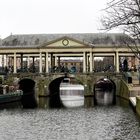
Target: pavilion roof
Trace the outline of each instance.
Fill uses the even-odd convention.
[[[120,33],[70,33],[68,34],[19,34],[11,35],[3,39],[1,44],[3,45],[1,46],[7,46],[14,47],[12,46],[18,47],[22,46],[27,47],[33,46],[36,47],[41,45],[41,44],[49,42],[55,40],[64,36],[66,36],[80,41],[84,43],[89,43],[95,45],[118,45],[122,44],[122,40],[125,39],[129,40],[131,39],[128,35]]]

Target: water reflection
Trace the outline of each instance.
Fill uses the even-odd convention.
[[[108,105],[112,104],[113,100],[113,92],[109,91],[96,91],[96,100],[98,105]]]
[[[48,97],[40,97],[36,100],[38,100],[38,110],[39,108],[46,109],[50,109],[51,107],[49,106],[49,102],[50,98]],[[20,101],[16,102],[13,102],[4,104],[0,104],[0,107],[1,111],[3,109],[9,109],[18,108],[22,109],[22,105]],[[85,108],[90,108],[95,107],[95,103],[94,102],[93,97],[84,97],[84,101],[82,99],[82,106],[80,107]],[[129,105],[129,101],[123,99],[118,97],[116,102],[116,106],[117,105],[124,107],[128,107]],[[83,101],[84,102],[84,106],[83,103]],[[74,109],[74,104],[73,107]],[[77,104],[76,107],[77,109]]]
[[[84,86],[79,84],[62,83],[61,83],[60,86],[60,98],[64,106],[69,108],[70,107],[79,107],[84,106]]]
[[[51,108],[49,106],[49,97],[45,97],[44,99],[44,97],[40,97],[39,100],[38,104],[38,108],[45,108],[43,109],[47,108]],[[85,97],[83,102],[83,99],[82,101],[82,105],[78,107],[85,107],[87,108],[94,107],[94,101],[92,97]],[[73,104],[73,108],[76,107],[77,109],[78,105],[77,107],[77,102],[75,107]],[[84,106],[83,104],[84,101]],[[69,107],[68,106],[68,108],[69,108]],[[70,108],[71,108],[71,107],[70,106]]]
[[[43,109],[47,108],[51,108],[49,106],[49,97],[42,97],[38,98],[38,107],[41,108],[45,108]]]
[[[22,105],[20,101],[15,101],[17,102],[12,102],[8,103],[0,104],[0,108],[1,110],[4,109],[13,109],[22,108]]]
[[[111,80],[107,78],[103,78],[99,80],[98,80],[94,87],[94,100],[96,105],[111,105],[116,103],[116,97],[115,93],[116,91],[116,87],[115,83]]]
[[[93,97],[85,97],[84,102],[84,107],[89,108],[94,107],[95,106],[94,102]]]

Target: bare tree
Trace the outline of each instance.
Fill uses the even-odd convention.
[[[131,40],[130,40],[123,38],[122,39],[122,43],[131,49],[132,51],[139,60],[140,60],[140,48],[138,47],[140,44],[140,0],[112,0],[108,3],[107,4],[107,8],[105,9],[106,15],[101,20],[101,21],[103,25],[105,30],[111,30],[118,27],[122,27],[120,28],[125,32],[123,33],[127,33],[131,36]]]
[[[119,28],[120,27],[124,32],[125,33],[129,34],[129,35],[131,38],[131,40],[128,40],[124,38],[121,39],[123,44],[127,47],[131,49],[131,50],[134,54],[139,60],[139,64],[140,62],[140,0],[109,0],[111,1],[107,3],[107,7],[104,11],[106,12],[105,16],[103,17],[101,21],[103,25],[105,30],[111,30],[115,28]],[[140,77],[139,79],[139,84],[140,82]]]
[[[106,14],[107,15],[103,17],[101,21],[102,21],[103,25],[104,26],[106,30],[110,30],[117,27],[121,27],[125,32],[129,33],[132,37],[136,39],[140,39],[140,0],[113,0],[108,3],[107,4],[107,8],[105,10]]]

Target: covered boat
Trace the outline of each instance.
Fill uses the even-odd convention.
[[[9,92],[5,94],[0,94],[0,104],[12,102],[21,100],[21,99],[23,92],[20,90],[16,90],[18,91]]]

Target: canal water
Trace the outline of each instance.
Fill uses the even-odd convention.
[[[73,108],[51,109],[48,106],[48,102],[49,98],[39,98],[39,107],[36,109],[22,109],[19,102],[17,102],[5,105],[0,105],[0,140],[140,140],[140,119],[135,113],[129,105],[129,103],[125,100],[120,100],[118,97],[116,105],[98,106],[94,106],[93,100],[92,96],[85,99],[85,105],[82,107]]]

